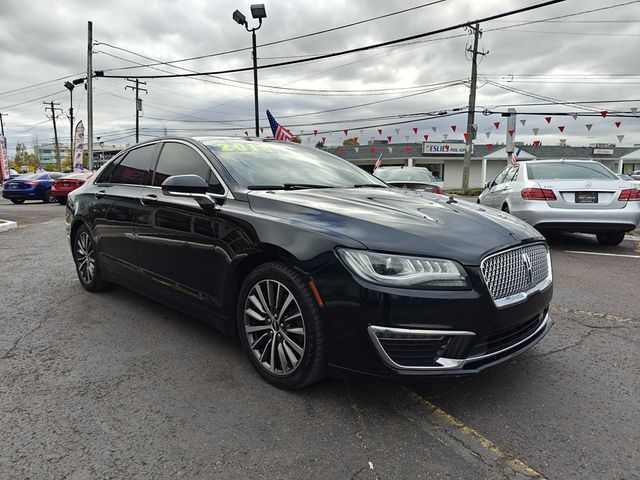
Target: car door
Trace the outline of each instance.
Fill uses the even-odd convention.
[[[506,176],[511,166],[507,166],[503,171],[501,171],[492,183],[491,187],[487,191],[482,199],[482,204],[485,205],[496,208],[499,208],[500,202],[500,193],[503,188],[503,183]]]
[[[163,193],[161,186],[163,181],[173,175],[196,174],[210,184],[209,194],[211,198],[220,200],[225,198],[227,191],[201,151],[189,143],[176,141],[168,141],[163,144],[149,184],[143,187],[141,195],[142,209],[136,219],[136,243],[140,267],[151,281],[162,284],[174,296],[185,300],[204,301],[215,307],[221,307],[223,278],[231,258],[220,237],[226,234],[226,222],[220,219],[217,213],[217,207],[213,202],[208,208],[200,205],[196,199],[186,196],[176,196]]]
[[[140,199],[142,191],[142,185],[148,177],[151,164],[155,160],[158,144],[154,143],[134,148],[128,152],[110,169],[108,177],[99,179],[101,183],[96,183],[90,192],[96,200],[96,212],[102,211],[100,222],[94,228],[97,243],[103,265],[113,273],[128,272],[137,268],[138,262],[135,244],[135,224],[134,219],[141,207]]]
[[[520,191],[517,187],[518,176],[520,167],[517,163],[509,168],[502,183],[502,187],[499,191],[499,201],[496,208],[501,208],[505,205],[511,205],[512,198],[516,193],[520,196]]]

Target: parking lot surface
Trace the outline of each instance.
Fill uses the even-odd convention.
[[[0,218],[19,221],[19,229],[0,233],[0,283],[0,478],[264,478],[373,479],[494,478],[623,479],[640,478],[640,295],[640,237],[630,237],[617,247],[603,247],[588,235],[561,235],[550,238],[554,271],[553,329],[541,343],[519,358],[473,377],[405,384],[327,380],[299,392],[280,391],[262,381],[246,359],[238,343],[204,324],[120,287],[97,295],[84,291],[77,280],[64,229],[64,206],[29,203],[17,206],[0,199]]]

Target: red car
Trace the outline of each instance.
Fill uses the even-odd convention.
[[[60,177],[55,180],[51,189],[51,196],[54,197],[57,202],[63,205],[66,203],[68,193],[76,189],[85,183],[93,174],[91,171],[87,173],[72,173]]]

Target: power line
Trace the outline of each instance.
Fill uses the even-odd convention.
[[[3,92],[0,92],[0,96],[7,95],[16,92],[18,92],[36,87],[63,80],[82,74],[86,72],[81,72],[73,74],[47,81],[22,87],[16,89]]]
[[[256,68],[261,69],[266,69],[310,62],[368,50],[385,46],[397,44],[416,39],[427,37],[471,26],[477,23],[482,23],[501,18],[538,9],[552,5],[565,2],[567,0],[548,0],[544,2],[489,16],[480,19],[438,29],[423,33],[360,47],[330,53],[310,58],[294,60],[283,62],[261,65]],[[252,67],[245,67],[218,71],[214,71],[182,74],[158,75],[138,75],[137,78],[171,78],[233,73],[248,71],[252,70]],[[106,78],[127,78],[127,76],[119,75],[109,75],[102,72],[96,72],[96,76],[102,76]]]

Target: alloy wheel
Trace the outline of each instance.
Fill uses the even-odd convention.
[[[82,231],[78,236],[76,242],[76,262],[79,274],[84,284],[91,284],[94,280],[96,271],[94,249],[92,240],[87,231]]]
[[[244,326],[249,346],[258,361],[265,370],[274,375],[280,376],[289,375],[298,368],[304,355],[306,335],[301,309],[292,292],[283,284],[275,280],[267,279],[256,283],[250,291],[244,306]]]

